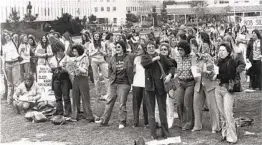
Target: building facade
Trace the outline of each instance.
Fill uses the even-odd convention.
[[[32,8],[32,15],[38,14],[36,21],[52,21],[60,17],[64,13],[69,13],[74,17],[78,17],[81,19],[85,16],[89,17],[91,14],[95,15],[100,23],[112,24],[117,25],[121,25],[125,24],[126,15],[129,10],[133,13],[146,15],[151,12],[152,6],[160,7],[163,0],[1,0],[0,7],[0,23],[6,22],[13,9],[19,12],[20,19],[22,20],[27,12],[27,7],[30,1]]]

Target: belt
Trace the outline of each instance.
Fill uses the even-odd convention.
[[[178,81],[189,82],[194,81],[194,78],[184,79],[177,78],[180,80]]]
[[[13,61],[6,61],[4,62],[9,64],[19,62],[19,60],[15,60]]]

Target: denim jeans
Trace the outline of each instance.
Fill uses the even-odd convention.
[[[27,74],[31,72],[31,66],[30,62],[28,62],[26,63],[20,64],[20,69],[21,77],[21,81],[24,81],[25,74]]]
[[[80,107],[80,99],[82,100],[82,104],[85,117],[88,121],[90,121],[94,120],[94,118],[91,107],[90,100],[89,87],[89,83],[88,76],[75,76],[73,83],[73,88],[72,105],[72,118],[77,120],[78,118]]]
[[[225,87],[218,86],[215,91],[216,100],[219,112],[220,112],[222,127],[222,137],[226,137],[227,141],[229,142],[233,142],[233,143],[237,142],[237,137],[236,126],[235,121],[233,116],[233,112],[234,96],[230,93],[229,93]]]
[[[177,110],[175,106],[176,106],[177,102],[176,104],[176,99],[175,97],[177,96],[174,96],[175,91],[171,90],[170,90],[166,100],[167,108],[167,115],[168,127],[171,128],[173,127],[174,119],[176,118],[174,118],[175,116],[173,115],[177,114]]]
[[[120,124],[126,125],[127,113],[126,105],[127,99],[131,86],[128,84],[118,84],[114,83],[110,85],[110,93],[106,103],[105,110],[101,118],[103,124],[108,124],[109,120],[111,116],[112,111],[117,98],[118,96],[120,99],[119,104],[120,102],[119,111],[119,116]]]
[[[21,81],[20,76],[20,67],[19,62],[15,62],[17,63],[6,63],[5,65],[5,69],[7,80],[8,90],[7,101],[8,103],[12,103],[13,97],[13,95]]]
[[[182,129],[189,130],[187,129],[192,129],[194,125],[194,121],[193,106],[194,85],[194,81],[187,82],[185,81],[180,81],[179,87],[177,88],[176,93],[178,100],[177,109],[180,122],[180,127],[181,125]]]
[[[108,64],[104,61],[105,62],[100,62],[92,61],[91,59],[91,65],[93,73],[94,80],[96,93],[99,96],[101,96],[101,89],[99,81],[99,70],[101,71],[104,78],[105,83],[106,87],[104,88],[108,88],[107,93],[108,95],[109,91],[109,86],[108,71]]]
[[[194,123],[194,129],[197,130],[201,130],[202,128],[202,110],[205,103],[206,102],[209,109],[209,112],[211,121],[212,131],[220,131],[219,118],[219,113],[216,101],[215,94],[215,89],[208,91],[206,89],[203,85],[200,86],[200,90],[199,92],[195,91],[194,94],[194,99],[193,104],[195,120]]]
[[[53,83],[53,87],[56,99],[56,106],[57,104],[56,110],[56,114],[59,115],[70,116],[71,114],[71,103],[69,95],[69,84],[68,80],[54,80]],[[64,102],[64,106],[63,108],[63,104],[62,99]],[[65,109],[63,109],[64,107]],[[65,110],[65,112],[63,111]]]

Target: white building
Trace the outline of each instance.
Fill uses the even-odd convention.
[[[91,1],[91,5],[90,10],[91,14],[93,14],[97,17],[99,22],[102,23],[115,24],[120,25],[125,24],[126,12],[126,1],[124,0],[88,0]]]
[[[12,10],[16,10],[20,13],[20,18],[22,19],[26,13],[29,2],[30,1],[32,6],[32,13],[33,15],[38,14],[38,17],[36,21],[51,21],[62,15],[62,13],[68,13],[72,15],[74,17],[78,17],[82,18],[84,16],[89,16],[91,13],[90,9],[91,5],[90,0],[5,0],[1,0],[0,7],[0,22],[5,22],[8,18]]]
[[[98,18],[99,23],[104,23],[120,25],[124,24],[126,20],[126,14],[129,10],[133,13],[137,14],[142,12],[144,14],[148,14],[151,10],[152,6],[160,7],[163,0],[5,0],[1,0],[0,7],[0,23],[6,22],[12,10],[17,10],[19,13],[20,19],[23,19],[25,14],[27,13],[27,7],[30,1],[32,6],[32,15],[38,14],[38,17],[36,21],[52,21],[58,18],[64,13],[68,13],[75,17],[83,18],[85,16],[89,17],[92,13]]]
[[[163,0],[124,0],[122,1],[126,1],[127,4],[126,11],[130,11],[132,13],[136,14],[140,14],[144,15],[150,13],[151,13],[153,5],[154,6],[158,7],[156,8],[161,8],[163,3]]]

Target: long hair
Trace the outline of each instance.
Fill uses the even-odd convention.
[[[93,43],[95,48],[100,47],[101,48],[102,47],[101,42],[102,42],[102,38],[99,32],[95,32],[93,35]],[[94,36],[96,36],[94,35],[98,34],[99,38],[98,40],[95,40]]]
[[[84,32],[81,36],[82,41],[82,45],[86,44],[85,43],[90,41],[90,40],[87,34],[85,33]],[[84,35],[86,38],[86,40],[83,39]]]
[[[32,47],[36,46],[36,42],[34,37],[32,36],[28,36],[28,42],[30,39],[34,42],[33,43],[32,45],[30,44],[32,46],[34,46]]]
[[[62,36],[68,41],[72,44],[73,43],[74,43],[69,32],[65,32]]]
[[[49,41],[46,35],[43,35],[41,38],[40,43],[42,47],[42,48],[46,49],[49,44]],[[46,38],[46,42],[44,43],[42,39],[45,37]]]

